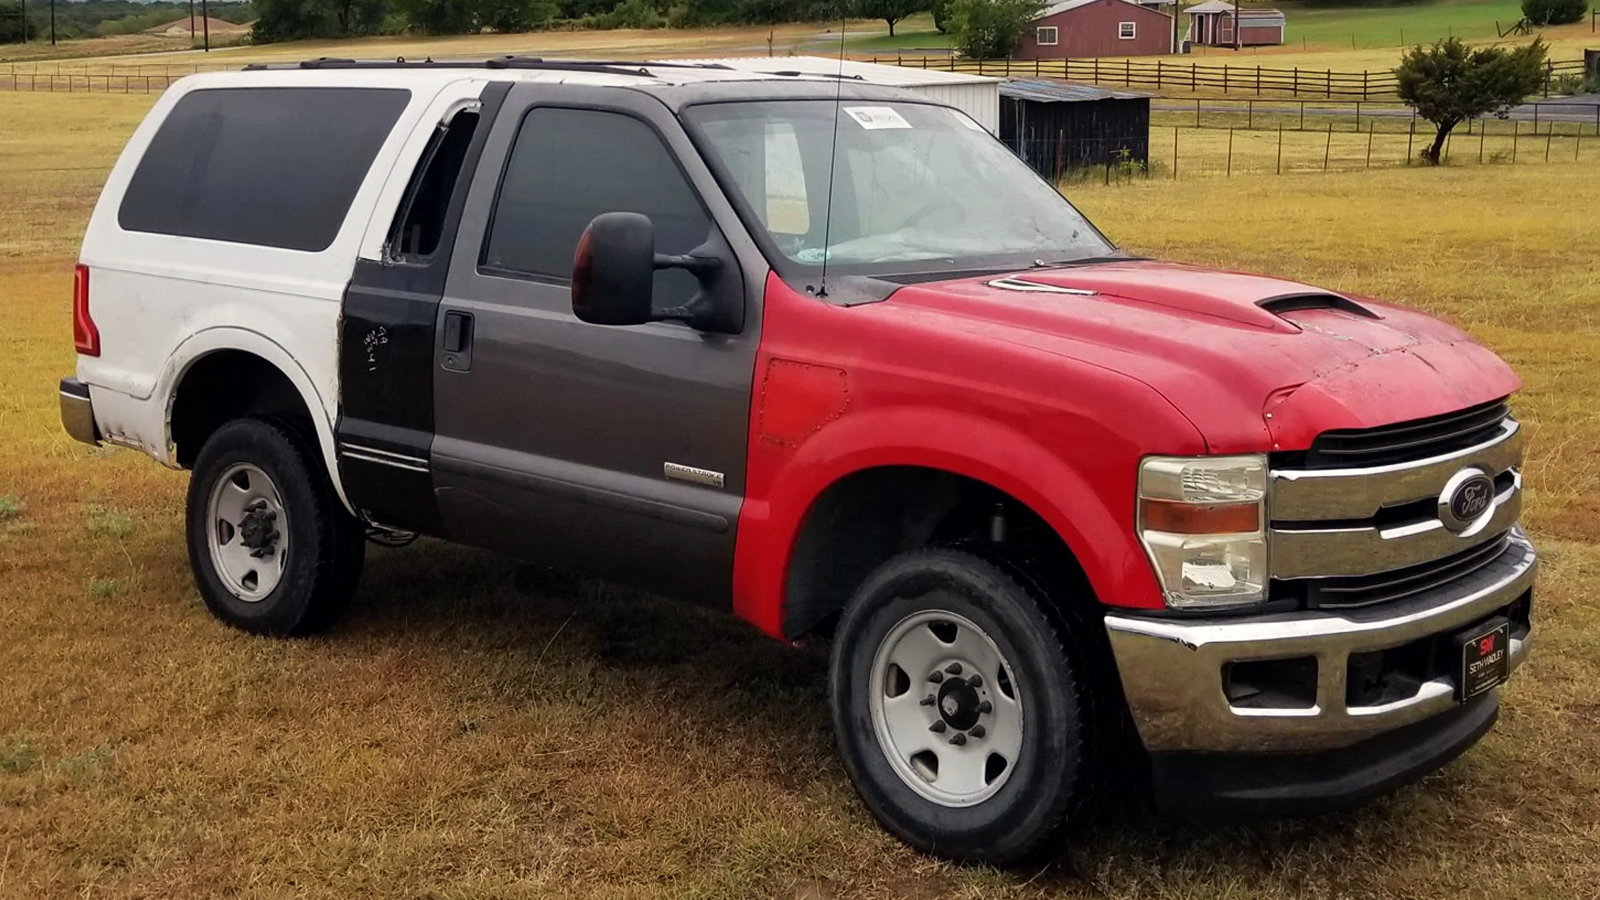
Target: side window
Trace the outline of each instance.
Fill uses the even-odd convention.
[[[648,216],[654,224],[657,252],[684,255],[707,240],[714,227],[695,193],[659,136],[642,121],[620,114],[590,110],[535,108],[525,117],[519,129],[502,180],[480,262],[487,269],[568,280],[578,239],[593,217],[609,212],[637,212]],[[698,287],[693,275],[682,270],[666,270],[656,273],[655,300],[659,306],[686,302]]]
[[[323,251],[333,242],[375,157],[411,97],[405,89],[264,87],[195,90],[182,97],[163,121],[136,168],[119,207],[118,220],[123,230],[182,236],[305,251]]]
[[[466,155],[479,120],[479,112],[474,109],[462,109],[436,129],[419,160],[392,224],[385,245],[385,255],[392,260],[411,261],[428,259],[437,249],[452,196]]]

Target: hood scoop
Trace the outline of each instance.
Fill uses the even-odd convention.
[[[985,283],[990,287],[1005,290],[1035,293],[1050,293],[1083,296],[1096,296],[1099,292],[1094,290],[1074,288],[1032,281],[1018,277],[1006,277],[992,280]]]
[[[1380,319],[1379,315],[1351,299],[1335,294],[1323,292],[1307,292],[1286,294],[1267,298],[1257,301],[1256,305],[1266,311],[1283,318],[1287,318],[1286,313],[1311,310],[1334,310],[1369,319]]]

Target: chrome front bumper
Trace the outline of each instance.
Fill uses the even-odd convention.
[[[1530,594],[1537,565],[1535,550],[1520,529],[1513,529],[1503,555],[1465,578],[1381,606],[1334,611],[1315,610],[1242,617],[1179,618],[1108,615],[1105,620],[1124,692],[1142,739],[1148,751],[1299,752],[1339,748],[1444,713],[1457,706],[1454,676],[1446,672],[1421,683],[1414,695],[1367,707],[1347,703],[1347,681],[1351,655],[1384,650],[1456,632],[1513,607]],[[1315,700],[1306,707],[1236,706],[1225,693],[1224,670],[1229,663],[1315,658]],[[1513,628],[1510,667],[1519,665],[1528,651],[1530,630]]]
[[[86,443],[99,444],[100,438],[94,416],[93,407],[88,387],[74,378],[65,378],[60,381],[59,396],[61,420],[65,431],[75,439]]]

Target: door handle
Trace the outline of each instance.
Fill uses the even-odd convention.
[[[443,325],[442,348],[442,367],[447,370],[462,372],[470,371],[474,331],[474,319],[470,313],[447,310]]]

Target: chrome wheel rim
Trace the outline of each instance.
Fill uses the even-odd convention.
[[[878,743],[898,777],[919,796],[946,807],[969,807],[989,799],[1004,786],[1016,765],[1021,750],[1024,725],[1018,687],[1010,666],[993,640],[971,620],[947,611],[927,610],[906,617],[889,630],[874,655],[868,688],[871,717]]]
[[[276,485],[259,467],[249,463],[238,463],[228,468],[212,487],[208,501],[206,527],[209,552],[217,576],[234,596],[245,602],[258,602],[270,594],[283,578],[289,546],[283,503]]]

